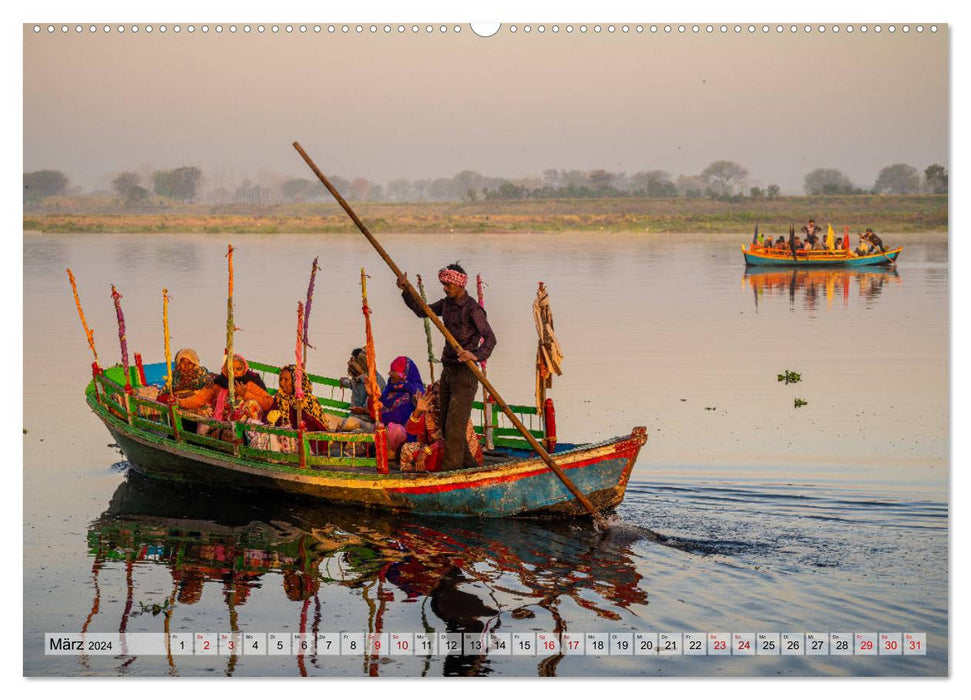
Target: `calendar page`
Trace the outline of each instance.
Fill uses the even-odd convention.
[[[675,20],[654,8],[508,17],[395,9],[373,19],[333,17],[325,5],[295,13],[266,5],[258,12],[162,13],[142,22],[80,6],[23,18],[22,292],[23,296],[23,668],[25,677],[225,678],[860,677],[941,678],[950,674],[950,521],[952,332],[950,174],[953,29],[936,9],[837,22],[810,6],[755,14],[731,8]]]

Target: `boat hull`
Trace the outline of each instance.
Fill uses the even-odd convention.
[[[742,253],[747,266],[766,266],[808,268],[828,267],[833,268],[852,268],[878,266],[888,266],[893,265],[903,248],[897,248],[883,253],[879,253],[856,257],[848,256],[843,256],[825,251],[798,251],[795,261],[789,251],[755,251],[742,247]]]
[[[427,515],[498,517],[523,516],[581,516],[587,513],[552,471],[535,455],[499,465],[438,473],[379,473],[352,469],[311,469],[239,458],[183,443],[131,425],[108,412],[97,401],[89,400],[89,406],[102,420],[136,471],[152,478],[197,483],[211,488],[281,493],[335,503],[407,511]],[[642,445],[646,442],[646,429],[637,428],[628,436],[558,452],[553,458],[598,510],[609,510],[622,502],[628,479]]]

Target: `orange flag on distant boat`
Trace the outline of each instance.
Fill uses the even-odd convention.
[[[848,250],[850,247],[850,236],[848,224],[844,226],[843,247],[844,250]]]

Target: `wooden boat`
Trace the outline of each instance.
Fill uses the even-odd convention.
[[[495,449],[488,452],[484,466],[438,473],[404,473],[394,464],[383,474],[374,455],[374,436],[369,434],[304,432],[261,425],[222,422],[194,415],[174,407],[126,393],[124,370],[117,366],[103,370],[97,369],[86,390],[87,403],[109,431],[136,471],[153,478],[200,483],[214,487],[289,494],[321,501],[437,515],[495,517],[518,516],[576,516],[588,513],[515,429],[504,425],[505,416],[490,403]],[[533,406],[510,406],[599,512],[612,509],[622,501],[630,475],[642,445],[646,442],[646,427],[635,427],[630,434],[594,444],[563,444],[532,425],[543,422]],[[286,436],[298,441],[295,455],[249,448],[244,437],[247,430]],[[329,389],[331,398],[318,398],[325,411],[346,416],[349,404],[341,399],[338,380],[310,374],[316,397]],[[130,369],[130,385],[160,383],[165,373],[165,362]],[[218,432],[228,430],[236,439],[220,440],[185,429],[185,420],[209,425]],[[249,368],[262,374],[269,387],[280,368],[252,361]],[[475,403],[473,416],[483,417],[483,404]]]
[[[845,249],[829,250],[797,250],[794,258],[791,249],[779,250],[756,245],[741,248],[746,265],[753,266],[819,267],[849,267],[888,266],[894,264],[902,250],[902,246],[883,253],[879,252],[857,256]]]

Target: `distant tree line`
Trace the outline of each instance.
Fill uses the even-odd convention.
[[[830,168],[818,168],[807,174],[804,179],[804,192],[810,195],[833,194],[915,194],[919,193],[948,194],[948,170],[940,164],[933,164],[925,168],[923,175],[915,168],[905,163],[898,163],[881,169],[875,182],[870,189],[861,188],[853,184],[848,177],[839,170]]]
[[[395,178],[383,186],[362,177],[347,179],[338,175],[328,176],[334,186],[350,200],[395,202],[524,200],[529,199],[623,197],[699,197],[736,201],[745,197],[749,170],[734,161],[720,160],[711,163],[696,175],[673,176],[664,170],[639,171],[632,174],[603,170],[570,170],[548,169],[539,177],[511,178],[491,177],[469,170],[462,171],[450,178],[408,180]],[[261,206],[287,202],[331,201],[330,195],[319,182],[303,177],[289,178],[263,174],[258,183],[247,179],[233,189],[218,185],[204,194],[201,189],[204,181],[202,170],[192,165],[171,169],[154,171],[148,179],[136,172],[122,172],[111,180],[112,193],[123,208],[136,210],[156,206],[163,201],[229,203]],[[805,175],[803,189],[807,195],[948,193],[948,170],[940,164],[931,164],[921,173],[909,164],[899,163],[882,168],[872,188],[859,187],[837,168],[818,168]],[[24,203],[67,194],[70,182],[61,171],[43,170],[24,174]],[[771,184],[765,187],[752,186],[746,191],[749,198],[775,198],[781,195],[779,185]]]
[[[57,196],[65,193],[69,184],[68,178],[61,171],[42,170],[24,174],[24,202],[33,201],[48,197]]]

